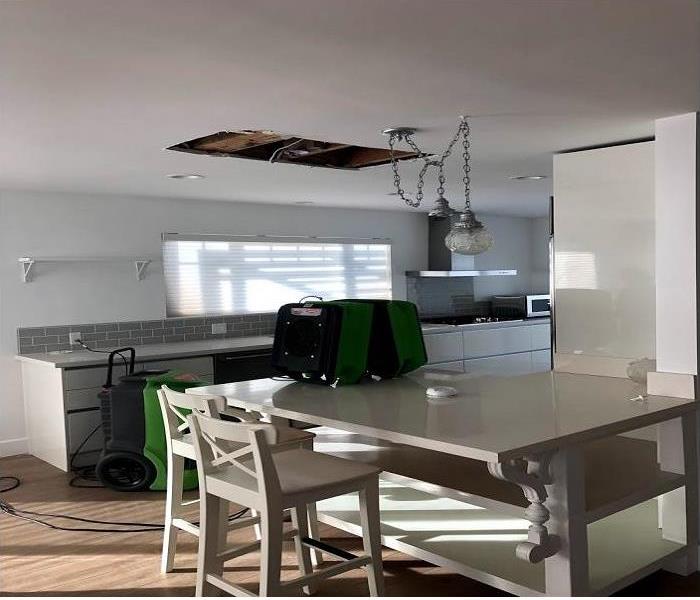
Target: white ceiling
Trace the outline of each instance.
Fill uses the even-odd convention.
[[[351,172],[163,152],[165,146],[224,129],[267,128],[313,138],[380,146],[386,142],[379,132],[389,125],[411,125],[426,129],[416,138],[427,150],[440,151],[463,113],[473,115],[473,205],[482,212],[539,215],[546,212],[552,182],[512,182],[509,175],[551,174],[551,153],[561,150],[653,135],[653,119],[700,109],[700,2],[696,0],[73,0],[0,1],[0,188],[20,188],[281,203],[308,200],[324,205],[398,209],[388,167]],[[448,197],[459,202],[460,168],[456,155],[448,172]],[[199,172],[208,176],[199,182],[166,179],[166,173]],[[403,170],[414,172],[417,166],[406,163]]]

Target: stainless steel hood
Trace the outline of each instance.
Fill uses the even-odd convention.
[[[513,269],[502,269],[498,270],[446,270],[407,271],[405,272],[406,276],[415,277],[468,277],[491,276],[510,276],[517,275],[517,270]]]
[[[481,256],[468,256],[456,254],[449,251],[444,244],[444,239],[449,229],[451,224],[449,219],[430,219],[429,232],[429,269],[422,271],[407,271],[405,276],[414,277],[471,277],[494,276],[512,276],[517,275],[517,269],[501,268],[489,268]]]

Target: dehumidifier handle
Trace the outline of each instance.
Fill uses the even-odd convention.
[[[112,376],[114,360],[115,356],[127,351],[130,353],[129,368],[129,374],[133,374],[135,365],[135,349],[132,347],[124,347],[111,351],[108,358],[108,364],[107,379],[104,387],[108,388],[112,387]]]

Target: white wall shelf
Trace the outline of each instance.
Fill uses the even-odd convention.
[[[115,257],[103,256],[46,257],[38,256],[25,256],[17,259],[22,267],[22,272],[21,276],[24,283],[30,282],[34,265],[38,263],[82,263],[89,262],[117,263],[130,262],[134,264],[137,280],[143,280],[148,266],[153,262],[161,259],[158,257],[150,257],[140,256],[136,257],[124,256],[113,256]]]

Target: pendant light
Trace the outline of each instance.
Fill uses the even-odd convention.
[[[449,250],[458,254],[469,255],[478,255],[488,250],[493,246],[494,240],[492,235],[476,217],[471,209],[470,200],[471,169],[470,162],[470,142],[469,138],[470,128],[465,118],[462,118],[462,126],[464,173],[463,177],[465,201],[465,206],[464,210],[453,224],[445,239],[445,245]]]
[[[383,133],[388,136],[395,191],[407,205],[416,208],[420,207],[423,197],[424,178],[429,168],[433,167],[438,169],[438,179],[437,198],[434,206],[428,214],[430,218],[443,219],[447,218],[455,219],[445,239],[445,245],[453,252],[461,254],[472,255],[483,253],[493,246],[493,236],[476,217],[471,209],[470,200],[470,130],[466,117],[461,117],[457,130],[444,152],[437,158],[431,158],[420,150],[413,139],[415,129],[406,127],[387,129]],[[463,212],[459,212],[452,208],[444,195],[444,164],[461,136],[463,147],[465,208]],[[417,191],[414,199],[406,195],[401,185],[398,163],[394,155],[395,143],[404,141],[425,161],[418,175]]]

